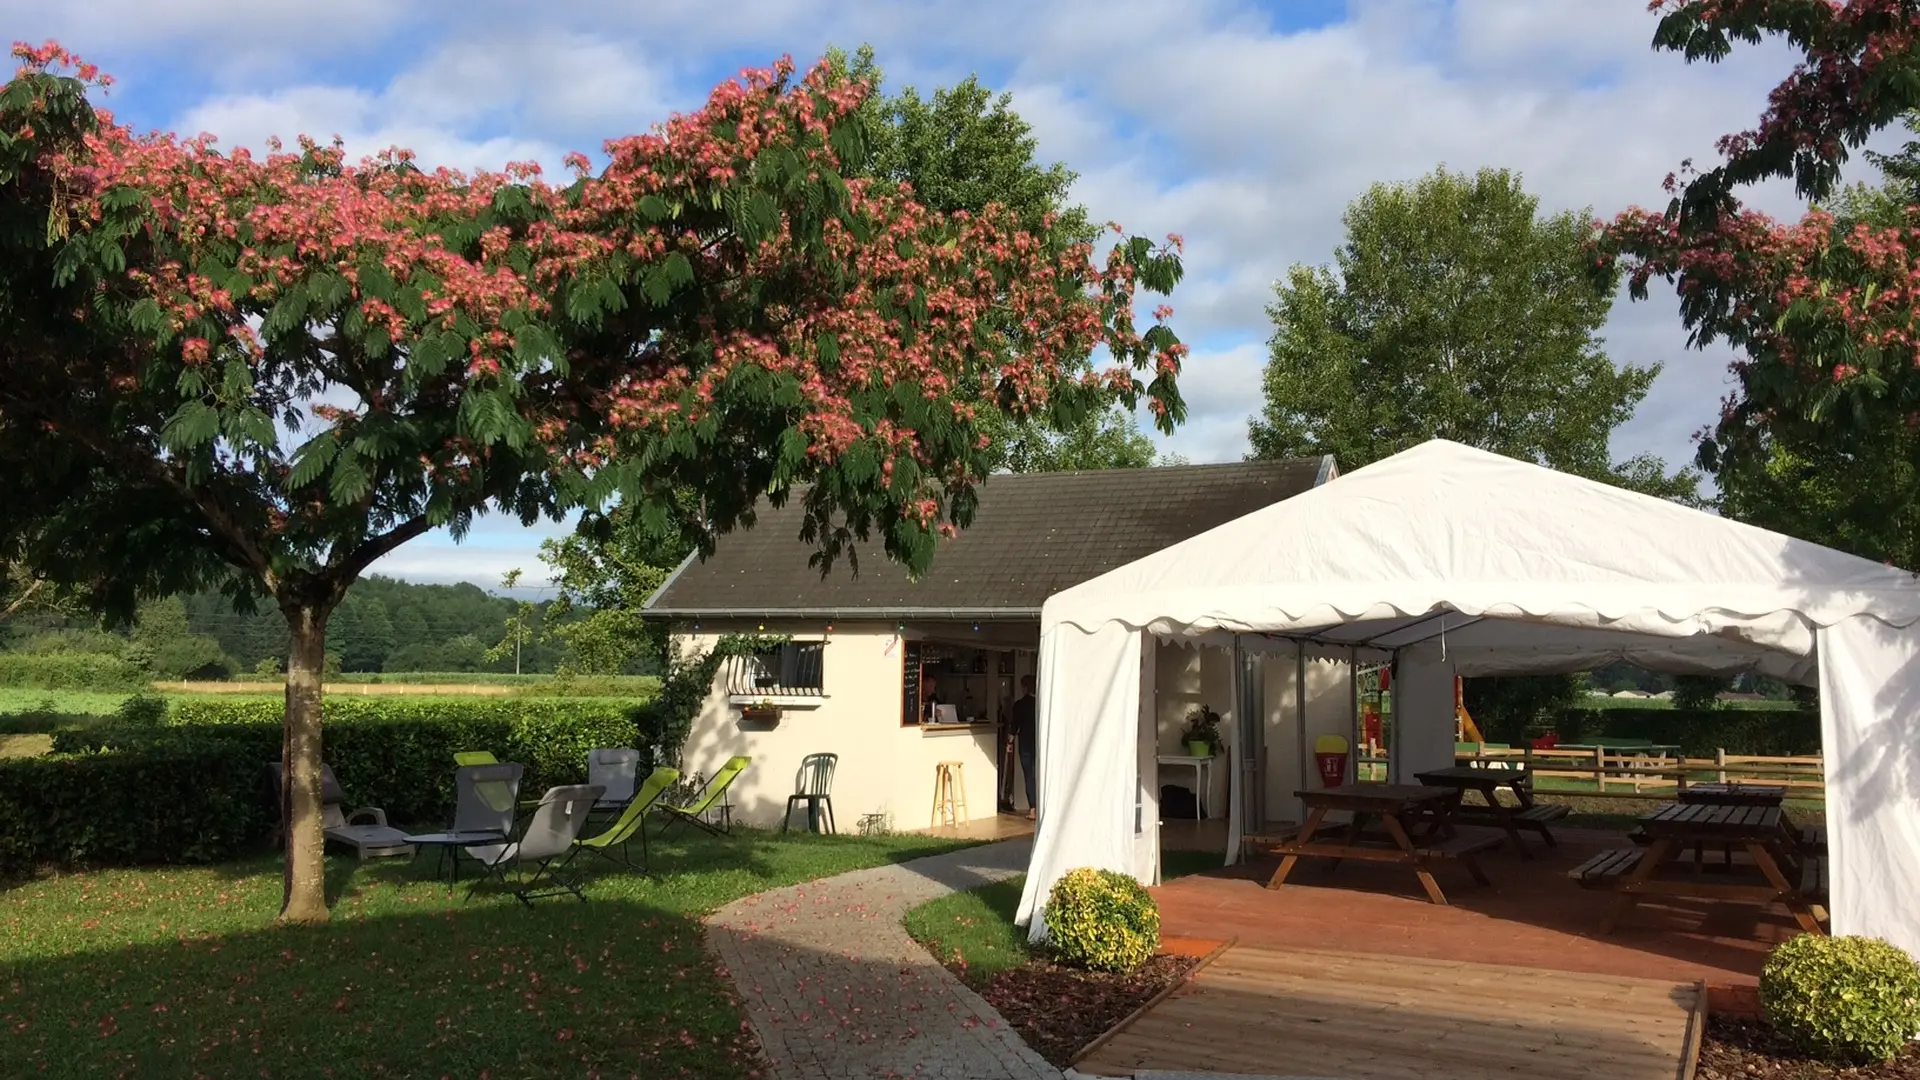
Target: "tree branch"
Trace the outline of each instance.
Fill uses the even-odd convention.
[[[107,461],[119,461],[152,477],[184,499],[200,513],[214,532],[227,543],[245,566],[253,571],[270,590],[276,585],[269,556],[224,507],[200,489],[191,488],[158,458],[135,449],[116,447],[81,428],[57,425],[76,441]]]
[[[11,618],[45,583],[44,578],[35,578],[30,585],[3,610],[0,610],[0,620]]]
[[[333,569],[350,580],[366,570],[375,561],[407,542],[427,532],[432,526],[424,515],[412,519],[378,536],[366,540],[353,550],[345,559],[334,565]]]

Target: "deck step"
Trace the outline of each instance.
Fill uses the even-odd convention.
[[[1639,848],[1619,848],[1600,853],[1568,872],[1570,878],[1589,888],[1602,888],[1616,885],[1635,869],[1645,853]]]

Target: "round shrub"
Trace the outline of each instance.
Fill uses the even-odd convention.
[[[1858,1065],[1885,1061],[1895,1057],[1920,1030],[1920,965],[1904,951],[1882,940],[1855,936],[1830,937],[1808,934],[1793,938],[1772,950],[1759,981],[1764,1014],[1775,1030],[1803,1052],[1837,1065]]]
[[[1111,871],[1082,868],[1070,871],[1054,884],[1045,908],[1046,927],[1054,953],[1064,963],[1093,970],[1121,972],[1135,969],[1158,950],[1160,919],[1155,901],[1133,877]]]
[[[129,697],[118,708],[115,715],[119,722],[142,728],[158,728],[166,722],[169,707],[166,697],[150,692],[142,692]]]

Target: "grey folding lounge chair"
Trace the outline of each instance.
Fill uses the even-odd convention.
[[[371,857],[412,856],[416,850],[403,831],[389,826],[383,809],[369,806],[346,811],[344,792],[331,768],[323,763],[321,767],[323,830],[326,840],[353,847],[361,861]],[[284,769],[279,763],[269,765],[276,811],[280,812],[284,790]]]
[[[410,835],[405,838],[411,843],[438,848],[442,863],[451,854],[453,861],[453,876],[456,881],[459,869],[459,849],[472,845],[505,840],[513,833],[520,784],[524,773],[524,766],[517,763],[497,763],[459,767],[455,771],[456,801],[454,818],[450,829],[443,832]]]
[[[572,785],[549,788],[518,838],[501,844],[466,847],[467,854],[482,863],[487,875],[469,887],[468,898],[489,878],[497,879],[530,908],[534,899],[570,894],[584,902],[585,898],[576,878],[568,876],[567,869],[580,849],[575,844],[595,803],[605,792],[598,785]],[[531,872],[517,886],[509,880],[508,871],[515,867],[532,867]]]
[[[589,751],[586,783],[603,787],[605,792],[594,809],[601,811],[620,811],[633,799],[637,788],[640,751],[628,748],[606,748]]]

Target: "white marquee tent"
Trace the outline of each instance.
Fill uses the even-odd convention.
[[[1038,909],[1054,882],[1070,868],[1095,866],[1158,880],[1153,671],[1146,640],[1396,665],[1393,776],[1453,763],[1453,676],[1581,671],[1618,660],[1672,672],[1725,673],[1750,670],[1821,689],[1833,931],[1880,936],[1920,955],[1920,950],[1920,666],[1920,582],[1910,573],[1699,511],[1449,442],[1434,440],[1058,593],[1043,608],[1038,711],[1041,815],[1019,915],[1037,940],[1045,935]],[[1230,794],[1229,851],[1238,850],[1240,799]]]

